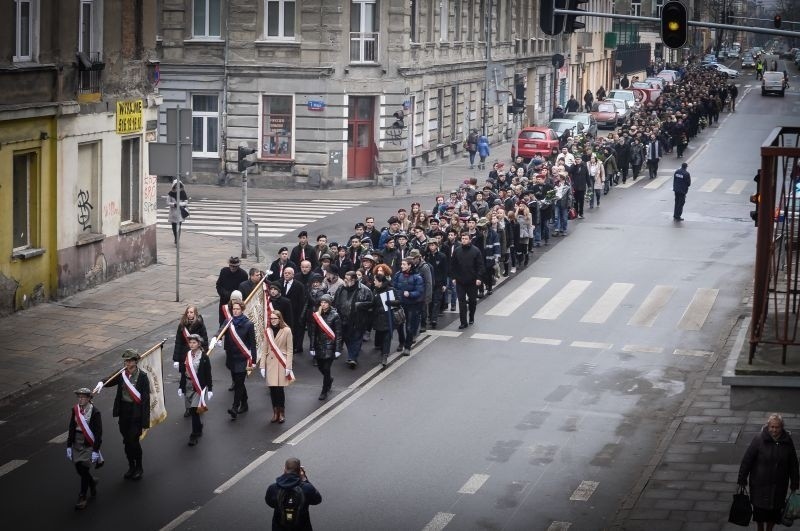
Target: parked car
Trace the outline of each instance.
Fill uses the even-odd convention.
[[[775,71],[767,71],[763,73],[762,80],[762,96],[772,93],[778,94],[783,98],[785,95],[786,81],[783,73]]]
[[[752,55],[744,55],[742,58],[742,69],[748,68],[753,69],[755,68],[755,61]]]
[[[674,70],[662,70],[655,75],[664,80],[668,84],[672,84],[676,82],[680,77],[678,72]]]
[[[549,122],[548,127],[555,131],[559,138],[561,137],[566,130],[570,130],[572,137],[583,132],[583,124],[575,119],[560,118],[558,119],[554,119]]]
[[[625,100],[613,99],[607,99],[603,101],[605,102],[612,103],[615,107],[617,115],[617,122],[619,126],[625,123],[630,115],[630,110],[631,108]]]
[[[729,50],[727,56],[729,58],[739,58],[740,53],[739,50],[734,48],[734,49]]]
[[[572,113],[566,113],[564,118],[573,119],[583,124],[583,133],[592,137],[596,137],[598,128],[596,120],[590,113],[582,112],[576,112]]]
[[[615,89],[610,91],[609,90],[607,97],[610,99],[620,99],[629,102],[629,106],[633,108],[638,108],[638,104],[633,91],[631,90],[619,90]]]
[[[663,78],[655,77],[649,77],[644,80],[644,83],[648,83],[652,86],[649,88],[655,88],[659,89],[663,91],[665,84],[666,86],[666,82]]]
[[[705,64],[705,68],[713,69],[723,73],[727,74],[729,78],[735,78],[739,76],[739,71],[730,68],[718,63],[714,63],[706,65]]]
[[[598,128],[602,128],[615,129],[618,119],[615,104],[604,101],[596,102],[593,105],[591,114],[596,122]]]
[[[559,135],[552,128],[543,126],[524,127],[519,133],[518,137],[519,155],[527,162],[535,156],[538,155],[545,157],[549,156],[554,148],[559,148]],[[517,155],[515,151],[514,145],[512,142],[511,153],[511,157],[514,161]]]

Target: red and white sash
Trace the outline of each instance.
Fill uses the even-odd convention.
[[[248,367],[252,366],[253,362],[252,354],[249,349],[241,338],[238,334],[235,327],[232,321],[229,327],[230,336],[233,340],[234,344],[238,347],[243,356],[247,358],[247,365]]]
[[[191,382],[195,392],[201,395],[202,389],[200,385],[198,376],[195,369],[193,361],[193,355],[191,350],[188,352],[184,362],[187,374],[189,375]]]
[[[336,338],[334,331],[331,328],[325,321],[318,312],[313,312],[313,316],[316,323],[323,332],[329,339],[329,340],[334,341]]]
[[[182,332],[185,342],[188,344],[190,334],[188,328],[189,327],[182,327]]]
[[[129,394],[133,401],[137,404],[141,404],[142,398],[140,392],[137,390],[128,377],[124,369],[121,373],[125,386]]]
[[[76,404],[73,409],[74,415],[76,422],[80,428],[83,433],[86,443],[90,446],[94,446],[95,437],[92,431],[89,426],[89,424],[82,414],[80,410],[80,406]]]
[[[268,327],[265,333],[270,348],[284,369],[288,369],[288,360],[286,356],[278,346],[275,340],[272,329]],[[295,380],[295,378],[292,370],[290,369],[287,378],[290,382]]]
[[[232,319],[232,316],[228,303],[221,305],[222,312],[225,319]]]

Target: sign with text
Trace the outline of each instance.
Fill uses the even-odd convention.
[[[325,108],[325,103],[324,101],[316,100],[309,100],[307,103],[307,110],[312,111],[323,111]]]
[[[117,134],[127,134],[140,132],[143,127],[143,100],[136,100],[118,101],[116,104],[116,130]]]

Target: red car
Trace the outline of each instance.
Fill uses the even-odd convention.
[[[526,162],[537,155],[545,157],[549,156],[554,148],[559,149],[559,139],[557,134],[551,129],[547,127],[532,126],[524,128],[520,131],[518,138],[519,150],[519,154]],[[517,155],[514,146],[512,142],[511,153],[511,157],[514,161]]]
[[[618,119],[615,105],[613,103],[600,101],[594,104],[591,114],[594,116],[598,128],[608,128],[613,129],[616,127]]]

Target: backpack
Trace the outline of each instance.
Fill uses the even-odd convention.
[[[298,485],[290,489],[280,488],[277,497],[277,507],[279,514],[279,521],[281,526],[286,529],[299,528],[301,524],[300,521],[300,512],[305,504],[305,496],[300,486]]]

